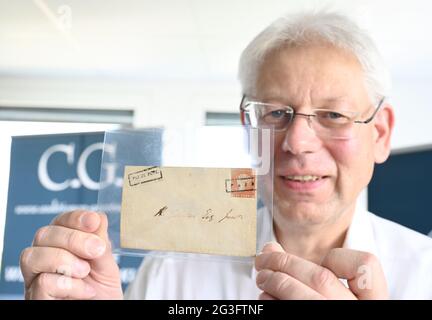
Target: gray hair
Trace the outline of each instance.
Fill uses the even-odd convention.
[[[361,65],[364,72],[366,88],[373,103],[377,103],[381,98],[389,96],[391,85],[390,74],[381,57],[372,39],[349,18],[338,13],[321,11],[292,14],[284,16],[275,21],[254,38],[244,50],[241,56],[239,66],[239,78],[244,95],[254,95],[256,77],[262,64],[270,53],[286,47],[306,45],[316,43],[328,43],[332,45],[352,52],[357,58]]]

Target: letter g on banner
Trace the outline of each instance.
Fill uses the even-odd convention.
[[[101,183],[92,180],[89,176],[86,167],[87,160],[90,155],[94,152],[98,150],[103,150],[105,144],[101,143],[96,143],[87,147],[82,153],[79,159],[77,166],[77,174],[80,180],[84,187],[91,190],[99,190],[103,187],[110,184],[114,181],[115,177],[115,164],[104,165],[106,166],[104,168],[107,172],[106,176],[108,180]],[[114,145],[106,144],[105,148],[105,152],[111,156],[115,154],[116,149]]]
[[[55,145],[48,148],[42,155],[39,161],[38,166],[38,175],[40,183],[47,189],[51,191],[62,191],[69,187],[71,184],[70,180],[68,179],[61,183],[53,182],[48,173],[48,160],[54,153],[61,152],[67,155],[67,163],[72,166],[74,158],[75,145],[72,143],[68,145],[62,144]],[[80,181],[76,181],[73,185],[77,185]]]

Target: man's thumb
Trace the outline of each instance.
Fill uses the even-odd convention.
[[[107,217],[105,213],[99,213],[100,220],[100,224],[98,229],[94,233],[104,240],[106,244],[105,252],[99,257],[91,260],[92,271],[105,276],[110,276],[116,274],[117,277],[118,271],[118,267],[116,262],[112,253],[112,248],[111,243],[109,239],[108,232],[108,221]]]

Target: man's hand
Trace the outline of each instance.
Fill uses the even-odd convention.
[[[369,253],[340,248],[331,250],[320,266],[314,263],[285,252],[278,243],[270,243],[264,247],[262,253],[256,257],[255,266],[258,272],[256,280],[258,286],[263,292],[259,298],[264,299],[388,299],[388,293],[385,278],[379,262],[376,257]],[[338,279],[347,279],[348,288]]]
[[[119,269],[112,254],[107,232],[108,223],[106,215],[88,211],[75,211],[58,215],[50,225],[40,228],[35,235],[32,247],[27,248],[21,253],[20,264],[25,284],[25,299],[119,299],[123,297],[121,286]]]

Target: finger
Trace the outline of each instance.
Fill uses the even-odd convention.
[[[277,300],[276,298],[265,292],[263,292],[259,295],[258,300]]]
[[[50,273],[43,273],[37,276],[29,290],[28,298],[37,300],[46,299],[92,299],[96,294],[95,290],[81,279],[76,279],[62,275]]]
[[[108,220],[106,214],[102,213],[99,213],[100,225],[98,229],[94,233],[100,238],[104,240],[107,246],[106,250],[102,255],[97,258],[90,261],[91,267],[92,276],[93,276],[100,281],[104,282],[105,285],[112,286],[120,286],[119,282],[120,278],[119,274],[120,272],[117,264],[114,259],[111,248],[111,243],[109,239],[108,232]],[[115,277],[112,275],[118,275]],[[110,281],[116,281],[115,283]]]
[[[36,276],[42,273],[58,273],[70,276],[76,278],[84,278],[90,273],[90,266],[88,262],[78,258],[71,253],[63,249],[46,247],[29,247],[24,250],[20,258],[20,264],[26,287],[27,288],[30,286]]]
[[[55,225],[83,231],[88,232],[93,232],[99,228],[100,222],[100,216],[97,212],[82,210],[77,210],[58,215],[51,223],[51,225]]]
[[[54,225],[50,225],[41,228],[37,231],[33,242],[33,246],[38,247],[52,247],[65,249],[76,255],[85,259],[92,259],[101,256],[105,251],[107,246],[105,241],[98,236],[93,234],[69,228]]]
[[[285,252],[285,251],[279,243],[275,242],[269,242],[265,244],[261,252],[261,253],[278,252]]]
[[[378,260],[375,256],[370,253],[347,249],[342,248],[338,248],[330,251],[323,261],[321,265],[329,269],[337,276],[348,280],[349,289],[360,299],[388,299],[388,291],[384,273]]]
[[[284,252],[271,252],[258,255],[255,261],[255,266],[258,271],[265,269],[274,270],[272,271],[285,273],[296,279],[319,293],[329,299],[354,299],[356,298],[341,282],[330,270],[314,263],[291,254]]]
[[[277,299],[292,300],[302,300],[306,299],[311,300],[320,300],[325,299],[322,295],[312,289],[301,282],[285,273],[281,272],[274,272],[274,271],[265,269],[259,272],[256,280],[257,286],[267,294]]]

